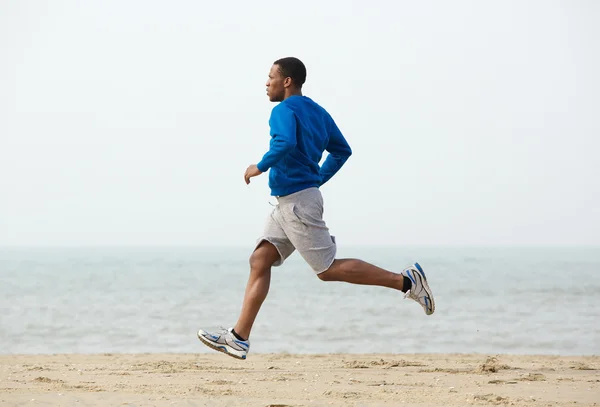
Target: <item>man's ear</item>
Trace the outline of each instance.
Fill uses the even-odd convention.
[[[284,87],[288,87],[292,85],[292,78],[290,77],[286,77],[284,80],[283,85],[284,83]]]

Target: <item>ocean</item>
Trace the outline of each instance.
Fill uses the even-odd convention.
[[[427,317],[419,306],[392,289],[320,281],[296,252],[282,267],[273,268],[270,292],[257,319],[251,338],[251,353],[454,353],[600,355],[600,247],[477,247],[339,247],[339,257],[356,257],[395,271],[417,260],[424,267],[436,301],[436,314]],[[62,248],[0,248],[0,354],[106,353],[213,353],[196,338],[197,328],[210,329],[232,326],[237,319],[248,274],[249,248],[144,247]]]

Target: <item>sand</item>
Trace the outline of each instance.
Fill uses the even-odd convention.
[[[477,355],[442,354],[438,355],[321,355],[251,354],[247,361],[240,361],[216,352],[212,354],[199,354],[10,355],[0,356],[0,406],[196,406],[251,406],[272,407],[295,406],[468,406],[472,405],[557,406],[600,406],[600,357]]]

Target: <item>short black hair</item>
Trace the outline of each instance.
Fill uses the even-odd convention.
[[[291,77],[296,87],[301,88],[304,83],[306,79],[306,68],[302,61],[297,58],[293,57],[287,57],[276,60],[273,64],[279,66],[279,72],[285,77]]]

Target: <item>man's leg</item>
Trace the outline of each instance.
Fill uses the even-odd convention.
[[[405,287],[404,281],[405,277],[401,274],[394,273],[381,268],[374,265],[358,259],[336,259],[330,267],[324,272],[318,274],[319,278],[324,281],[335,281],[346,282],[354,284],[383,286],[400,290],[405,292],[410,287]]]
[[[319,278],[324,281],[337,281],[355,284],[383,286],[400,290],[407,293],[405,297],[412,299],[421,305],[427,315],[433,314],[435,310],[435,303],[423,269],[418,263],[408,267],[399,274],[388,271],[361,260],[357,259],[336,259],[327,270],[318,274]]]
[[[267,296],[270,284],[271,267],[280,265],[293,253],[295,249],[278,222],[279,212],[277,206],[267,220],[262,237],[257,240],[257,245],[250,258],[250,273],[239,318],[235,326],[228,329],[224,329],[217,332],[211,332],[200,329],[197,337],[206,345],[214,349],[239,359],[246,359],[250,346],[249,338],[252,327],[263,302]]]
[[[319,190],[315,188],[311,188],[280,200],[281,213],[283,219],[282,226],[289,240],[322,281],[340,281],[356,284],[381,286],[400,290],[406,293],[406,297],[413,299],[421,305],[427,315],[432,315],[436,307],[424,272],[420,265],[416,263],[406,268],[400,273],[393,273],[358,259],[335,259],[337,248],[334,237],[330,235],[329,230],[323,218],[324,209],[322,196]]]
[[[271,267],[280,257],[278,252],[274,245],[264,239],[251,255],[250,260],[250,274],[245,293],[241,312],[238,320],[234,327],[234,332],[244,340],[249,339],[250,333],[261,306],[267,296],[269,290],[271,275]]]

